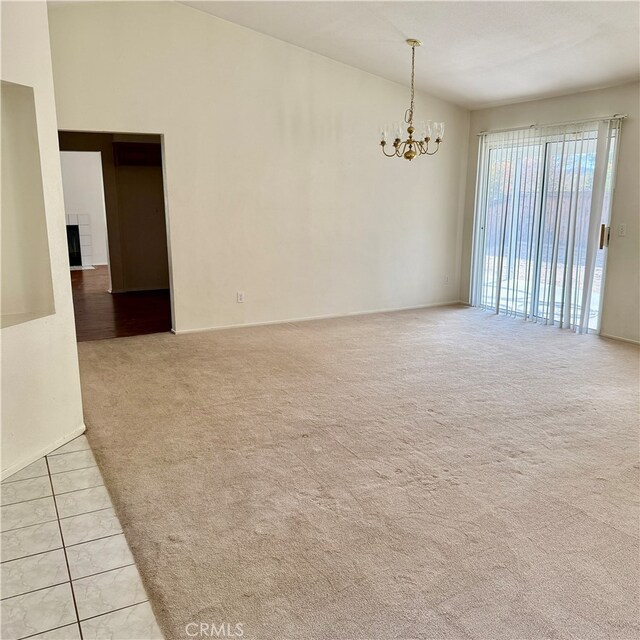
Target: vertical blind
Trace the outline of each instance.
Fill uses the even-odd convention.
[[[604,268],[604,252],[598,249],[601,223],[608,224],[621,119],[613,120],[481,134],[477,175],[472,270],[471,302],[475,306],[583,332],[597,329]]]

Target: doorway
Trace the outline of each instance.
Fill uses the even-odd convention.
[[[68,243],[77,338],[79,342],[170,331],[172,327],[171,283],[169,263],[161,135],[72,132],[65,131],[59,134]]]
[[[619,121],[602,122],[587,122],[538,130],[527,129],[484,134],[481,140],[475,216],[474,251],[472,281],[472,305],[583,333],[599,331],[601,315],[608,229],[619,127]]]

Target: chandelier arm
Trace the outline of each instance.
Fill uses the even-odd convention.
[[[383,153],[386,157],[393,157],[397,156],[396,151],[394,146],[394,151],[391,153],[390,154],[386,153],[385,148],[386,145],[381,145]]]
[[[436,154],[439,149],[439,141],[438,143],[437,141],[435,150],[431,152],[427,152],[426,154],[431,156]]]

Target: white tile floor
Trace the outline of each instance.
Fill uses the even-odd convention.
[[[4,640],[32,639],[63,640],[161,640],[162,636],[149,603],[133,559],[86,438],[81,436],[3,481],[0,488],[0,545],[1,553],[0,576],[0,637]]]

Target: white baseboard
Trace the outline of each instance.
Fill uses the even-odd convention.
[[[317,320],[333,319],[382,313],[391,313],[396,312],[448,306],[463,304],[456,300],[443,302],[426,304],[422,305],[394,308],[388,308],[351,312],[339,314],[332,314],[304,317],[249,323],[243,323],[200,328],[181,330],[171,329],[172,333],[179,335],[228,329],[245,328],[260,326],[305,322]]]
[[[14,464],[10,467],[2,471],[0,475],[0,479],[4,480],[22,469],[74,439],[86,431],[86,427],[83,422],[82,425],[63,437],[55,441],[46,447],[38,451],[19,462]]]
[[[603,333],[600,333],[599,336],[605,338],[626,343],[631,344],[638,346],[640,346],[640,341],[638,341],[630,339],[612,335]]]

